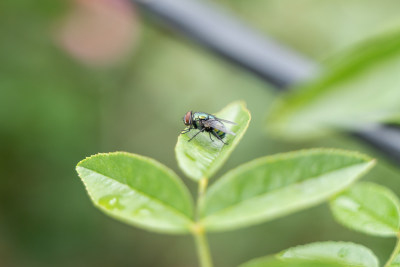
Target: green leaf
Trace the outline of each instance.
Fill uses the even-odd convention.
[[[398,72],[400,65],[400,29],[364,42],[341,56],[334,62],[315,80],[287,94],[272,110],[269,117],[269,130],[277,135],[293,139],[304,139],[323,135],[338,130],[352,130],[361,128],[372,123],[386,121],[400,121],[400,106],[398,102],[400,98],[400,76]]]
[[[319,242],[290,248],[279,253],[275,256],[268,256],[256,259],[239,266],[242,267],[291,267],[295,266],[300,267],[309,267],[313,266],[317,267],[340,266],[379,267],[379,263],[378,260],[371,250],[361,245],[347,242]]]
[[[395,194],[386,188],[376,184],[363,182],[365,183],[359,183],[353,186],[333,199],[330,204],[334,217],[342,224],[352,229],[368,234],[380,236],[395,236],[399,233],[400,219],[400,206],[399,201]]]
[[[278,257],[283,260],[290,259],[324,260],[328,260],[337,262],[349,266],[376,267],[380,266],[378,260],[371,250],[361,245],[356,244],[347,242],[319,242],[290,248],[278,254]]]
[[[400,267],[400,254],[397,254],[391,263],[385,267]]]
[[[385,267],[400,267],[400,238],[398,235],[397,239],[397,243],[389,259],[385,265]]]
[[[348,267],[350,266],[346,265],[340,263],[328,261],[314,260],[291,259],[285,260],[284,261],[277,258],[270,256],[266,256],[268,257],[264,257],[252,260],[239,266],[240,267]]]
[[[226,124],[227,127],[237,135],[235,136],[227,134],[224,141],[228,143],[228,145],[224,145],[220,140],[211,141],[207,133],[198,134],[196,138],[189,142],[187,141],[197,132],[193,130],[187,134],[181,134],[178,139],[175,149],[178,165],[187,176],[197,181],[203,178],[209,178],[222,166],[239,142],[246,131],[248,127],[251,117],[249,112],[246,108],[244,102],[234,102],[229,105],[219,112],[215,114],[219,118],[235,122],[238,125],[232,125]]]
[[[77,171],[82,180],[85,185],[89,195],[95,205],[107,214],[121,221],[149,230],[168,233],[184,233],[189,231],[192,224],[192,217],[193,213],[192,200],[187,189],[175,173],[155,160],[141,156],[124,152],[116,152],[114,153],[103,153],[92,156],[80,162],[77,166]]]
[[[224,230],[237,228],[266,221],[318,204],[347,187],[373,166],[375,161],[364,155],[353,152],[331,149],[313,149],[275,155],[257,159],[242,165],[230,171],[212,185],[206,195],[201,210],[202,224],[209,230]]]

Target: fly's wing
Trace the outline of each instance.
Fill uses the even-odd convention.
[[[218,119],[210,119],[208,120],[203,122],[203,123],[205,127],[209,127],[214,128],[223,132],[228,133],[226,134],[236,135],[235,133],[226,128],[224,124]]]
[[[237,125],[237,123],[230,121],[219,118],[216,118],[216,120],[227,123],[235,125]]]

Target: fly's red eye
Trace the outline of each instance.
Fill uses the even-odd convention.
[[[189,113],[188,111],[184,117],[184,124],[186,125],[190,125],[191,123],[191,113],[192,113],[190,110]]]

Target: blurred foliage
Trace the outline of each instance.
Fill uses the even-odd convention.
[[[399,194],[399,170],[379,154],[358,141],[345,136],[338,136],[295,145],[282,143],[267,137],[262,129],[266,111],[276,93],[257,78],[209,53],[196,45],[142,17],[139,41],[135,50],[118,64],[106,67],[86,67],[69,56],[55,41],[59,23],[72,7],[70,1],[25,1],[3,0],[0,4],[0,168],[2,172],[0,182],[0,266],[185,266],[188,261],[197,266],[191,237],[161,236],[131,228],[106,217],[92,206],[74,170],[76,163],[85,156],[99,152],[122,150],[150,156],[178,171],[174,156],[174,146],[180,130],[184,127],[180,119],[187,110],[199,110],[212,113],[234,100],[244,99],[253,115],[252,124],[246,135],[221,172],[253,158],[277,152],[317,146],[325,146],[359,150],[378,158],[378,166],[368,175],[368,179],[390,187]],[[317,60],[323,59],[397,22],[400,4],[397,0],[371,1],[303,0],[293,1],[283,0],[257,1],[219,0],[222,4],[253,26]],[[369,237],[347,230],[334,222],[328,208],[324,205],[273,222],[234,232],[211,235],[210,241],[216,266],[233,266],[253,258],[277,252],[289,247],[314,241],[331,240],[353,241],[373,249],[380,259],[387,258],[395,240]],[[187,183],[193,191],[193,183]]]
[[[400,65],[400,28],[373,37],[333,58],[332,62],[320,73],[319,77],[294,90],[285,94],[269,113],[269,130],[279,136],[294,139],[309,139],[326,135],[331,132],[345,129],[352,131],[381,122],[399,122],[400,108],[398,101],[400,97],[400,80],[397,75]]]

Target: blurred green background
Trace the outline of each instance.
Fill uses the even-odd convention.
[[[122,150],[152,157],[170,167],[183,177],[175,162],[174,148],[178,134],[183,127],[181,118],[187,110],[198,110],[213,113],[235,100],[245,100],[253,118],[247,133],[220,174],[239,164],[263,155],[309,147],[337,147],[358,150],[377,158],[379,163],[365,179],[386,185],[400,195],[400,169],[385,159],[381,154],[349,136],[337,136],[305,143],[289,144],[268,137],[263,126],[269,106],[277,96],[277,92],[254,76],[228,63],[134,10],[121,0],[33,1],[2,0],[0,4],[0,219],[0,266],[197,266],[194,244],[190,236],[159,235],[134,228],[116,221],[104,215],[92,205],[75,171],[75,165],[82,159],[95,153]],[[339,0],[274,0],[254,1],[220,0],[218,2],[253,27],[319,62],[369,36],[399,22],[400,1],[395,0],[374,1],[358,0],[349,1]],[[383,263],[389,255],[396,240],[388,238],[373,238],[345,229],[334,222],[326,204],[284,218],[242,230],[209,235],[215,266],[234,266],[253,258],[277,252],[294,245],[326,240],[354,241],[373,249]],[[184,177],[185,183],[195,192],[195,184]],[[116,29],[124,29],[110,35]]]

